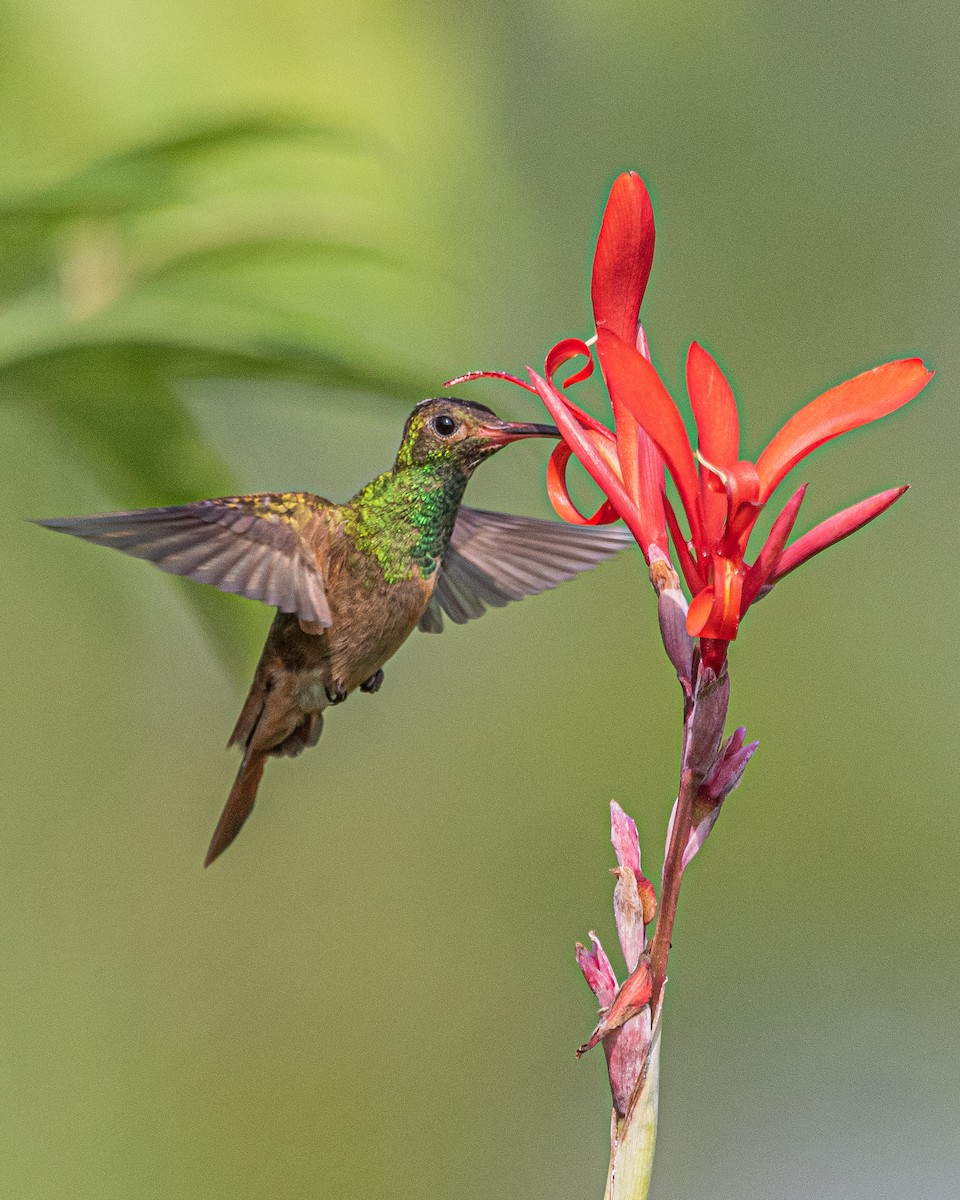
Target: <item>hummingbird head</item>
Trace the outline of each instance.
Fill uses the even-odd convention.
[[[529,423],[515,423],[501,420],[487,406],[456,398],[428,398],[418,404],[407,420],[397,460],[397,466],[423,465],[429,463],[454,462],[470,473],[485,459],[510,442],[531,437],[560,437],[559,432],[555,426]]]

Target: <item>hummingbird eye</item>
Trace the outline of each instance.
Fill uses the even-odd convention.
[[[434,431],[442,437],[449,437],[459,428],[459,423],[452,417],[448,415],[439,415],[433,419],[431,423]]]

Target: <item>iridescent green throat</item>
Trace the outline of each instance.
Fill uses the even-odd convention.
[[[427,577],[437,568],[447,547],[470,474],[463,465],[449,456],[439,457],[420,464],[400,466],[376,478],[359,492],[346,508],[345,531],[358,550],[372,555],[378,562],[388,583],[400,582],[416,576]]]

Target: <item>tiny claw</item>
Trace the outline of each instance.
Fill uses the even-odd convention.
[[[324,688],[328,700],[331,705],[336,705],[341,703],[347,699],[348,693],[341,683],[338,682]]]
[[[383,682],[384,676],[384,672],[381,667],[372,675],[360,685],[360,690],[365,693],[370,694],[376,693],[380,688]]]

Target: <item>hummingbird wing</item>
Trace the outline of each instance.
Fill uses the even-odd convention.
[[[317,513],[318,498],[303,493],[261,494],[205,500],[184,505],[37,521],[41,525],[154,562],[161,570],[211,584],[223,591],[259,600],[285,612],[297,614],[306,632],[317,633],[333,623],[318,560],[326,539],[326,524]]]
[[[461,506],[431,599],[418,625],[424,632],[442,632],[444,614],[459,625],[482,615],[488,606],[495,607],[549,590],[606,560],[635,541],[623,526],[582,527],[553,521],[486,511]]]

